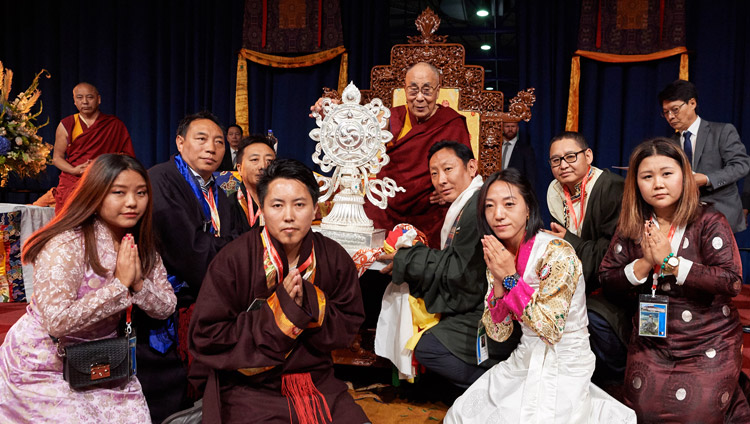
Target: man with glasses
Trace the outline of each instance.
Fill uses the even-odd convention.
[[[432,187],[429,171],[425,163],[420,158],[426,157],[431,146],[440,140],[454,140],[471,147],[470,138],[464,117],[452,109],[436,104],[440,88],[440,71],[428,63],[420,62],[407,69],[405,80],[406,105],[390,108],[389,130],[394,136],[392,141],[388,143],[386,151],[391,160],[378,174],[378,178],[390,177],[405,189],[388,202],[388,208],[383,210],[365,201],[365,210],[368,217],[374,221],[375,227],[390,230],[399,223],[408,222],[424,232],[432,246],[438,246],[440,242],[440,230],[446,213],[449,206]],[[322,112],[322,98],[311,107],[312,111]]]
[[[624,184],[623,178],[610,172],[592,166],[593,153],[582,134],[575,132],[563,132],[551,140],[549,158],[552,173],[555,178],[548,188],[547,203],[552,219],[550,233],[565,239],[572,245],[581,261],[586,288],[590,339],[592,350],[597,357],[597,366],[594,377],[599,383],[623,379],[627,353],[626,342],[631,330],[626,308],[611,303],[597,292],[601,285],[598,276],[598,269],[617,227],[621,206]]]
[[[662,108],[662,114],[672,128],[676,131],[672,139],[682,147],[691,163],[695,180],[700,189],[702,202],[712,203],[716,210],[724,214],[735,233],[745,230],[746,226],[736,182],[746,176],[750,170],[750,159],[733,124],[704,121],[697,114],[697,89],[693,83],[683,80],[676,80],[665,87],[657,96]]]

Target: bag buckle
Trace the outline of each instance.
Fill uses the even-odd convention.
[[[97,364],[91,366],[91,380],[98,380],[104,378],[110,377],[110,364]]]

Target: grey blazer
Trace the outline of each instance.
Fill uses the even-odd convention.
[[[694,172],[706,174],[709,180],[711,187],[701,187],[701,201],[713,204],[715,208],[724,215],[735,233],[742,231],[747,227],[742,210],[742,205],[736,182],[746,176],[750,170],[750,159],[736,129],[732,124],[712,122],[701,119],[693,160],[693,168]],[[675,133],[672,139],[679,145],[680,141],[680,133]]]

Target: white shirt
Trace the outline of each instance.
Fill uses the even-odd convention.
[[[236,168],[236,157],[238,152],[239,151],[231,148],[230,147],[230,150],[232,161],[233,168],[237,169]]]
[[[691,124],[687,130],[691,133],[690,142],[691,142],[692,150],[691,154],[693,159],[691,166],[694,165],[695,151],[698,131],[701,123],[701,118],[698,116],[695,121]],[[684,151],[684,130],[680,135],[680,143]]]
[[[512,154],[514,147],[518,140],[518,136],[517,136],[510,140],[504,140],[503,143],[502,149],[504,149],[500,151],[505,151],[505,143],[510,143],[507,148],[507,153],[502,157],[503,165],[502,163],[502,168],[503,170],[507,168],[509,163],[509,160],[512,155]]]

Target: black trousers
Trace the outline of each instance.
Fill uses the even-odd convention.
[[[443,377],[453,384],[464,389],[467,388],[483,374],[487,369],[475,364],[469,364],[454,355],[430,332],[423,334],[415,348],[414,353],[417,360],[426,368],[435,373]]]

